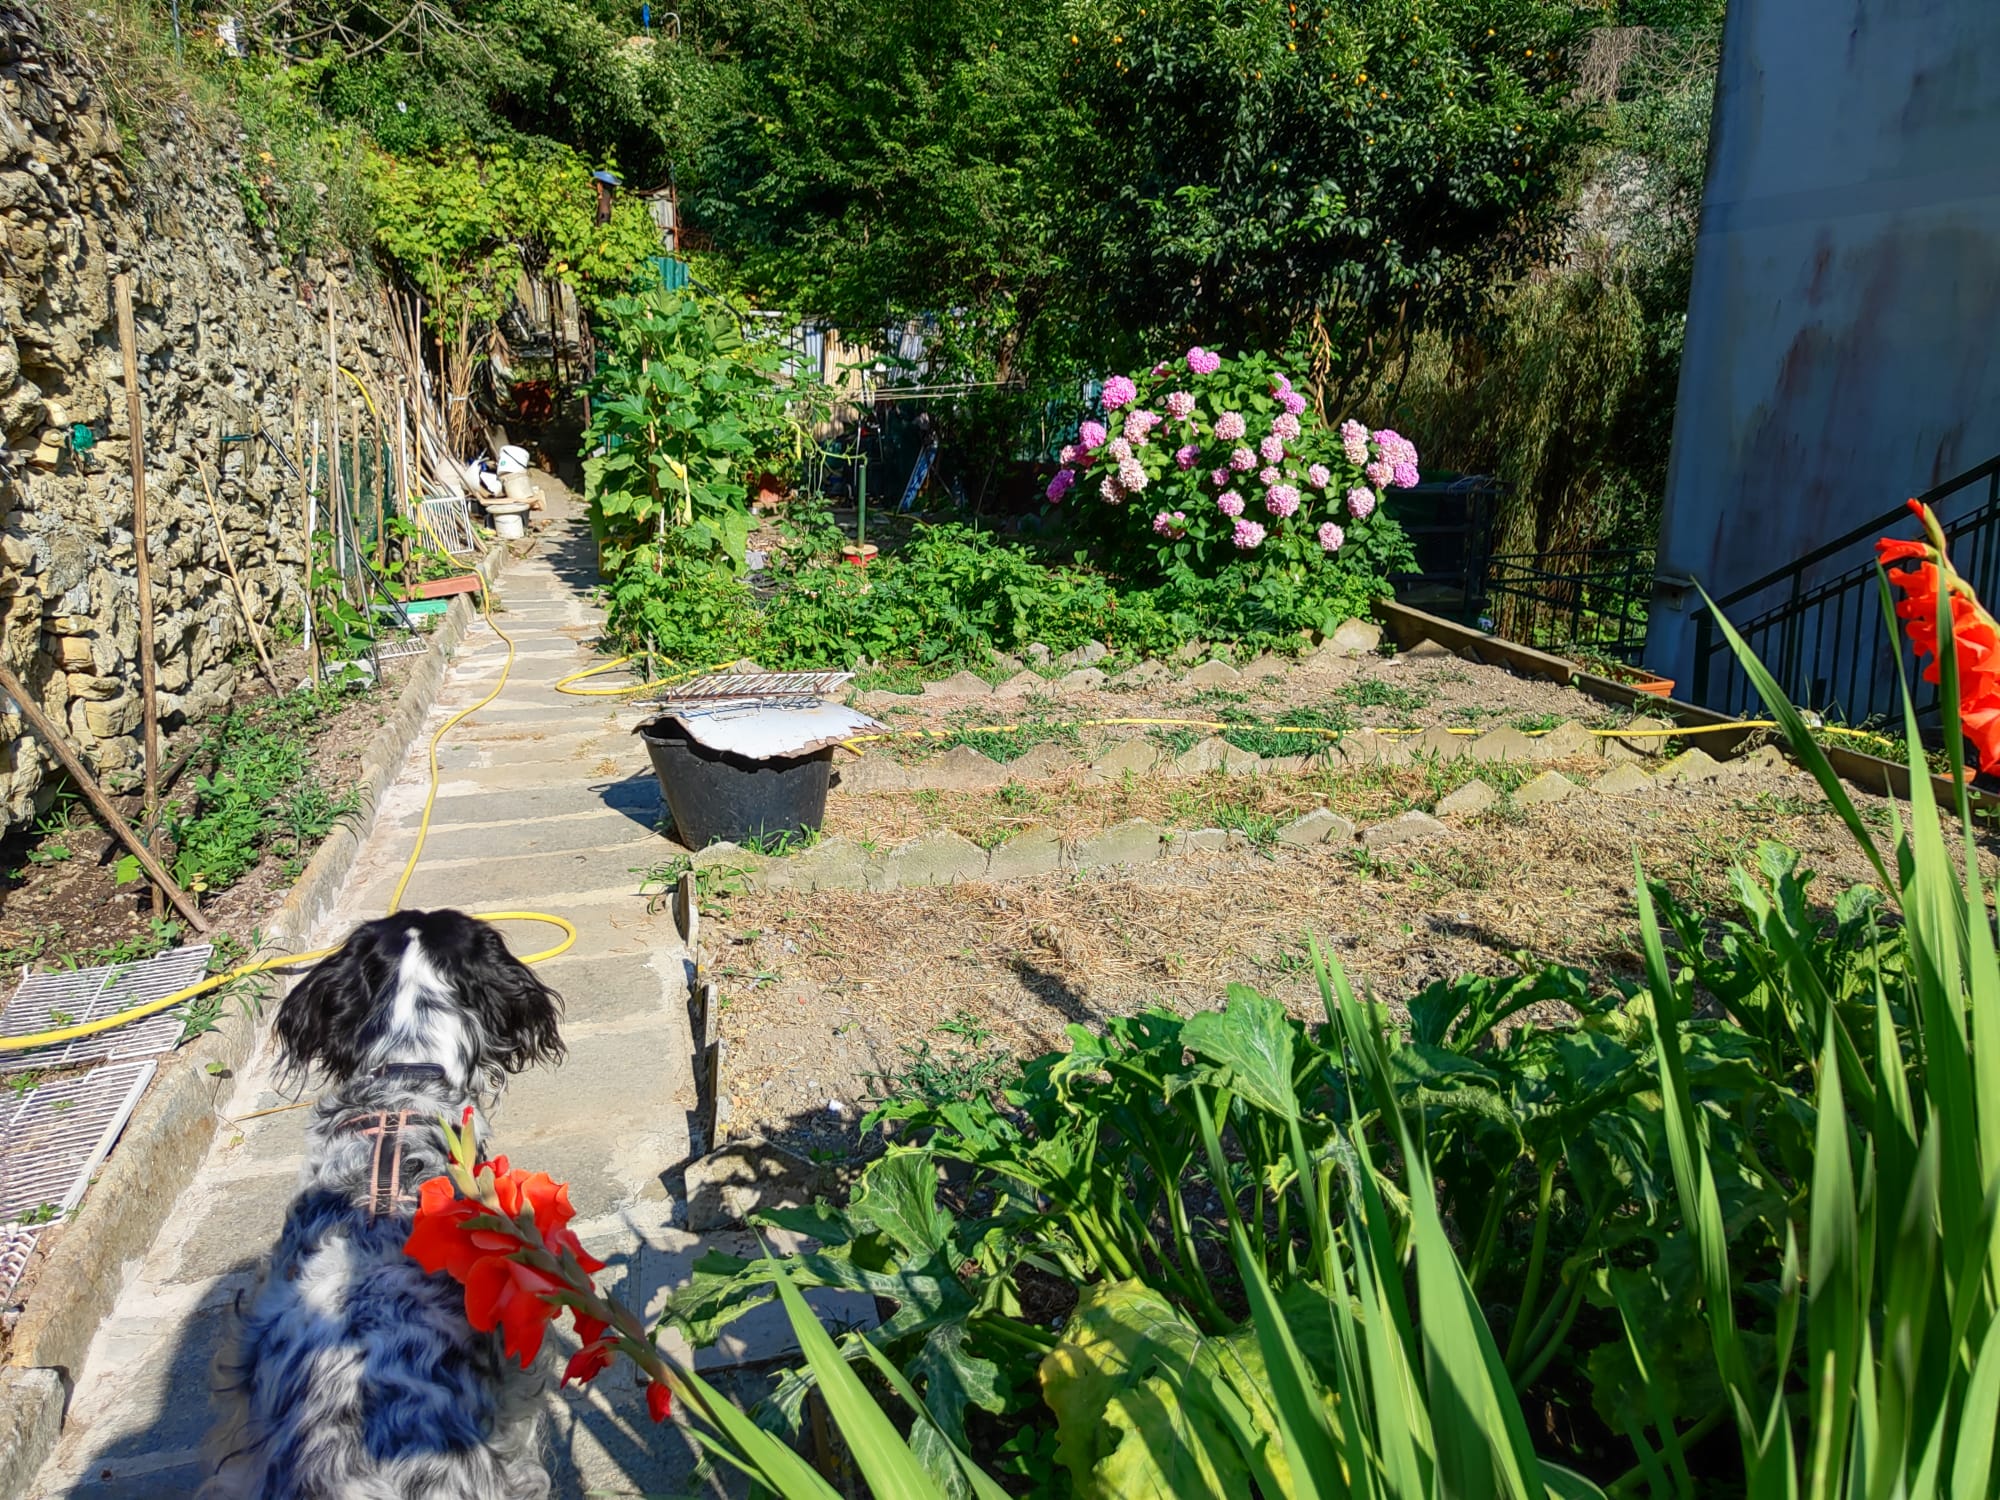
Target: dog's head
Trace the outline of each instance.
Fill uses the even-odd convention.
[[[436,1064],[458,1087],[496,1086],[502,1077],[537,1062],[558,1060],[565,1050],[556,1030],[561,998],[509,952],[495,928],[455,910],[402,912],[359,926],[339,949],[318,963],[286,997],[275,1020],[284,1069],[301,1072],[315,1068],[336,1080],[394,1064]]]

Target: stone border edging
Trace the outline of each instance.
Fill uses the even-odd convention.
[[[1717,726],[1739,723],[1734,717],[1676,699],[1643,694],[1629,685],[1586,672],[1573,662],[1390,600],[1376,601],[1375,610],[1403,650],[1424,641],[1484,664],[1504,665],[1527,675],[1574,688],[1602,702],[1655,709],[1680,726]],[[1820,748],[1837,775],[1867,794],[1907,799],[1911,787],[1908,765],[1822,741]],[[1719,732],[1702,737],[1720,759],[1726,759],[1758,730],[1745,728],[1738,732]],[[1933,788],[1942,806],[1955,806],[1956,790],[1947,777],[1932,775]],[[1994,805],[1993,794],[1969,787],[1972,800]]]
[[[1251,847],[1243,833],[1219,828],[1176,830],[1135,818],[1078,838],[1051,824],[1036,824],[989,850],[948,829],[934,829],[885,852],[838,835],[795,854],[771,858],[730,843],[714,844],[689,856],[690,869],[728,871],[756,891],[888,890],[972,881],[1002,880],[1065,872],[1082,872],[1148,864],[1183,849],[1202,851]],[[1789,767],[1773,746],[1728,762],[1719,762],[1697,747],[1680,753],[1651,773],[1640,769],[1641,752],[1603,757],[1610,769],[1586,784],[1550,767],[1511,794],[1516,807],[1538,806],[1589,793],[1609,798],[1632,798],[1661,786],[1707,782]],[[1275,842],[1289,848],[1324,844],[1375,849],[1452,832],[1437,816],[1412,809],[1360,828],[1349,819],[1319,807],[1279,828]],[[1476,777],[1440,801],[1436,812],[1445,816],[1477,815],[1501,803],[1503,795]],[[1288,769],[1249,757],[1243,773]]]
[[[70,1386],[100,1325],[123,1288],[126,1266],[145,1255],[214,1139],[217,1108],[255,1047],[263,1027],[236,1014],[214,1031],[166,1055],[101,1171],[43,1266],[10,1343],[7,1366],[0,1368],[0,1500],[19,1500],[32,1485],[60,1436]],[[362,809],[329,833],[268,925],[257,957],[305,949],[317,922],[326,914],[373,825],[378,803],[400,767],[438,696],[448,665],[479,608],[474,594],[456,596],[431,646],[401,690],[395,711],[377,730],[364,757],[360,785]],[[495,543],[477,570],[490,588],[512,557],[505,543]]]

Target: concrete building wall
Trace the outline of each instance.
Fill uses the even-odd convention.
[[[1693,578],[1719,597],[1808,552],[1915,494],[2000,452],[2000,0],[1732,0],[1727,19],[1659,555],[1661,579]],[[1692,613],[1700,598],[1663,581],[1656,595],[1646,662],[1685,685],[1692,679]],[[1827,573],[1841,572],[1859,556],[1828,560]],[[1732,615],[1746,618],[1760,602],[1747,599]]]

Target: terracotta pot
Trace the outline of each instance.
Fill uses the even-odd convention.
[[[476,593],[481,585],[477,574],[465,574],[409,585],[406,589],[406,597],[414,599],[446,598],[454,595]]]
[[[1629,678],[1625,679],[1627,684],[1640,692],[1662,698],[1671,698],[1675,685],[1675,681],[1644,673],[1636,673]]]

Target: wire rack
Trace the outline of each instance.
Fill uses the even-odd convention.
[[[779,706],[824,700],[853,678],[852,672],[823,671],[817,672],[727,672],[710,674],[673,686],[654,699],[638,706],[654,708],[682,708],[763,705]]]
[[[4,1298],[18,1281],[39,1237],[39,1228],[15,1225],[0,1225],[0,1298]]]
[[[79,1204],[93,1174],[106,1158],[153,1075],[155,1062],[111,1063],[79,1075],[52,1080],[33,1089],[0,1116],[0,1224],[19,1229],[60,1218]]]
[[[418,522],[444,550],[453,555],[469,554],[477,551],[477,541],[472,525],[469,500],[459,497],[425,498],[418,503]]]
[[[142,962],[65,971],[30,972],[0,1014],[0,1036],[18,1037],[104,1018],[160,998],[198,982],[204,976],[213,948],[205,944],[175,949]],[[51,1047],[0,1054],[0,1074],[35,1068],[51,1068],[155,1056],[176,1046],[184,1025],[180,1015],[170,1012]]]

